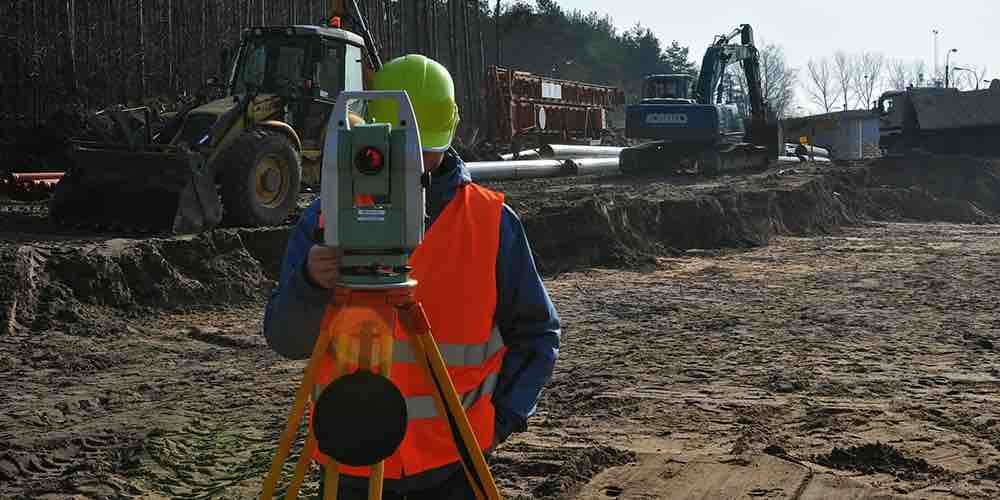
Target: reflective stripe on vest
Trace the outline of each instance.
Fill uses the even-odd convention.
[[[433,396],[416,396],[406,398],[407,418],[411,420],[433,418],[440,416],[437,409]],[[480,386],[471,391],[459,395],[464,407],[467,411],[481,398],[492,394],[497,386],[499,375],[498,373],[492,373],[487,378]]]
[[[489,339],[486,343],[470,344],[438,343],[438,348],[447,367],[453,368],[480,365],[499,352],[504,348],[504,343],[498,327],[494,325]],[[407,406],[409,415],[419,415],[410,418],[430,418],[437,415],[431,396],[418,396],[407,399]],[[417,363],[416,356],[409,341],[394,339],[393,346],[393,363]],[[467,408],[478,399],[478,396],[467,401],[465,395],[481,394],[492,394],[496,384],[496,374],[491,374],[478,388],[461,395]],[[318,398],[323,386],[317,385],[313,389],[313,395],[314,399]],[[430,404],[430,411],[426,407],[425,401]]]
[[[438,343],[438,347],[446,365],[450,367],[458,367],[474,365],[480,365],[501,350],[504,346],[503,340],[498,327],[494,325],[488,342],[477,344]],[[396,339],[393,346],[393,361],[399,363],[416,363],[417,359],[410,342]]]

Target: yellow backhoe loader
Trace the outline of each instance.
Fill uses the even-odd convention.
[[[245,30],[235,54],[223,53],[224,80],[207,82],[222,89],[222,98],[187,106],[168,118],[166,125],[155,134],[148,131],[127,130],[126,119],[117,118],[124,131],[118,140],[72,140],[73,163],[57,186],[50,203],[50,216],[61,224],[99,229],[181,234],[200,232],[219,226],[265,226],[283,224],[295,204],[302,184],[319,185],[321,154],[328,117],[340,91],[366,89],[372,72],[380,69],[379,51],[354,0],[330,0],[328,20],[320,25],[264,26]],[[361,109],[355,109],[351,119],[361,119]]]

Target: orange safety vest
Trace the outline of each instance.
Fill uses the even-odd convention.
[[[497,300],[496,269],[503,195],[474,184],[461,186],[410,257],[411,277],[417,280],[415,295],[424,307],[435,339],[466,412],[481,449],[485,450],[491,446],[494,436],[495,411],[491,400],[506,350],[493,318]],[[399,448],[384,463],[384,476],[389,479],[399,479],[460,461],[446,415],[439,415],[432,396],[433,386],[416,361],[408,339],[397,322],[394,332],[393,358],[390,379],[400,390],[406,401],[408,417],[406,434]],[[328,356],[321,359],[317,374],[317,386],[331,382],[332,359]],[[339,465],[342,473],[355,476],[368,476],[370,468]],[[313,458],[325,465],[330,458],[316,450]]]

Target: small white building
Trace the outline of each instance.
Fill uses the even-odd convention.
[[[858,160],[876,155],[879,150],[879,118],[876,113],[868,110],[855,110],[853,111],[837,112],[782,120],[783,135],[786,143],[798,143],[800,137],[806,137],[809,143],[829,150],[834,160]]]

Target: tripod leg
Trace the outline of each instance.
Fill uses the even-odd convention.
[[[332,460],[324,467],[325,478],[324,491],[324,496],[323,500],[336,500],[338,495],[339,487],[339,477],[338,464]]]
[[[368,500],[381,500],[383,495],[384,475],[384,462],[379,462],[378,464],[374,465],[370,468]]]
[[[478,499],[499,500],[500,496],[491,473],[474,434],[463,406],[458,396],[437,345],[431,334],[429,322],[421,305],[416,302],[401,307],[400,322],[410,335],[413,345],[418,351],[417,356],[426,370],[428,376],[434,383],[437,389],[432,394],[440,412],[444,410],[442,414],[448,416],[458,430],[462,442],[455,445],[461,450],[463,445],[472,463],[468,464],[463,461],[468,477],[472,478],[471,485]]]
[[[306,441],[301,454],[298,460],[292,482],[290,484],[286,495],[286,499],[294,500],[298,498],[298,493],[304,480],[308,467],[312,461],[312,456],[316,446],[316,441],[314,436],[310,433]]]
[[[370,339],[372,344],[368,346],[368,356],[362,356],[362,359],[367,359],[370,364],[369,367],[372,372],[377,372],[388,379],[391,374],[392,361],[393,355],[393,339],[391,335],[380,335],[376,338]],[[384,460],[370,467],[368,500],[381,500],[383,495],[384,479]],[[373,356],[370,350],[373,345],[377,345],[377,356]],[[395,323],[396,314],[393,314],[391,324]]]
[[[324,353],[330,340],[332,333],[328,328],[320,333],[304,375],[302,382],[297,391],[295,400],[279,445],[277,453],[273,461],[268,475],[263,486],[261,500],[272,500],[276,486],[281,474],[282,467],[289,454],[292,443],[297,433],[298,428],[315,376],[316,366],[320,358]]]

